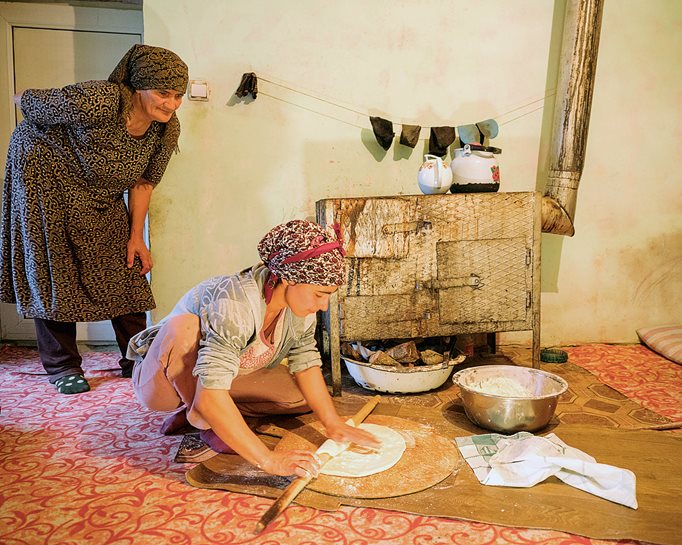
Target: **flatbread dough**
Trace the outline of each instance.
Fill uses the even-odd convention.
[[[359,427],[375,435],[381,442],[381,446],[376,450],[367,450],[363,447],[351,446],[330,460],[321,470],[321,474],[345,477],[362,477],[374,474],[390,468],[399,461],[406,448],[405,439],[397,432],[388,427],[374,424],[362,423]]]

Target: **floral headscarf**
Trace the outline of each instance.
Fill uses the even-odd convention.
[[[346,267],[344,258],[345,254],[337,232],[332,235],[321,226],[315,223],[303,220],[294,220],[276,226],[265,235],[258,245],[258,251],[262,261],[271,272],[265,287],[266,302],[269,301],[273,289],[282,278],[292,282],[328,286],[337,286],[345,283]]]
[[[108,78],[109,82],[118,84],[123,100],[123,106],[122,113],[124,118],[128,119],[132,103],[132,93],[137,90],[158,89],[170,89],[185,93],[188,81],[188,67],[174,52],[160,47],[139,44],[135,44],[123,57]],[[163,146],[172,150],[176,149],[180,131],[180,124],[175,112],[166,124],[162,140]]]

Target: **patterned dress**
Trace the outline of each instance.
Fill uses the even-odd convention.
[[[27,90],[22,94],[21,108],[25,118],[14,131],[9,145],[2,197],[0,272],[0,301],[17,304],[17,309],[24,317],[73,322],[106,320],[124,314],[148,310],[155,306],[151,290],[144,276],[140,276],[141,265],[138,259],[131,270],[126,267],[126,250],[129,237],[129,219],[123,196],[141,177],[155,185],[160,181],[172,153],[160,144],[165,125],[154,121],[146,133],[139,139],[130,135],[121,116],[121,99],[118,85],[103,81],[91,81],[56,89]]]

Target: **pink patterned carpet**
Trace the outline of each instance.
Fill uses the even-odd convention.
[[[579,365],[593,374],[602,382],[612,387],[644,407],[675,421],[682,420],[682,367],[664,358],[642,345],[610,345],[596,344],[572,347],[564,349],[569,353],[569,361]]]
[[[293,505],[257,538],[250,532],[272,500],[253,496],[192,488],[183,481],[187,467],[170,461],[181,438],[161,436],[157,433],[163,417],[143,409],[133,397],[129,380],[118,378],[115,354],[85,352],[84,365],[93,390],[76,396],[58,395],[43,375],[34,349],[3,346],[0,350],[0,482],[0,545],[105,545],[301,544],[368,545],[373,543],[424,545],[522,545],[633,544],[642,542],[593,540],[557,531],[521,529],[449,519],[427,517],[363,508],[343,508],[333,514]],[[682,368],[639,346],[592,345],[569,348],[570,361],[588,369],[605,382],[646,407],[674,420],[682,417]]]

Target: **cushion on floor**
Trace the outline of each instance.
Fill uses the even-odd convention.
[[[638,329],[637,333],[642,343],[649,347],[652,350],[675,363],[682,364],[682,325],[669,325],[667,326],[662,326],[643,328]]]

